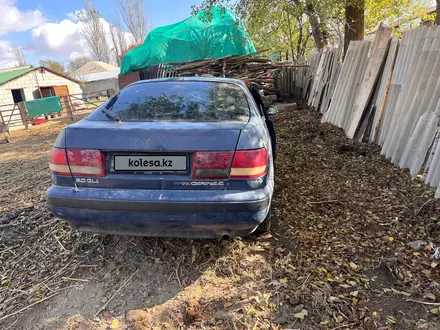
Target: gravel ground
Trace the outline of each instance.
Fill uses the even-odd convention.
[[[273,227],[270,234],[227,241],[141,238],[93,235],[74,232],[66,225],[53,218],[47,207],[44,195],[50,181],[47,165],[51,148],[59,130],[67,123],[63,121],[52,122],[31,130],[13,133],[13,143],[0,145],[0,289],[0,329],[179,329],[227,329],[440,329],[440,261],[432,258],[434,246],[440,245],[440,202],[432,197],[435,191],[379,155],[378,147],[347,140],[340,129],[319,123],[319,114],[303,105],[297,111],[280,113],[276,120],[278,147]]]

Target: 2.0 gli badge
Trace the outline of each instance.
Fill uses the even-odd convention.
[[[83,178],[77,178],[74,180],[78,183],[84,183],[95,184],[99,184],[99,181],[97,179]]]

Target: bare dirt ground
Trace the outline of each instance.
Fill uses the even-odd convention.
[[[52,122],[28,131],[14,132],[12,144],[0,144],[0,329],[189,329],[440,329],[440,261],[432,258],[434,246],[440,244],[440,202],[432,197],[435,191],[379,155],[377,147],[347,140],[341,130],[319,123],[319,114],[305,107],[295,111],[282,113],[277,117],[278,150],[274,221],[271,234],[228,241],[142,238],[93,235],[74,232],[65,224],[53,218],[45,203],[45,191],[50,184],[48,158],[56,136],[66,122]]]

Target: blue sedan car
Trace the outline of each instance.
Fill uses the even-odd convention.
[[[244,236],[256,231],[268,231],[271,219],[271,201],[274,188],[274,131],[269,116],[276,114],[276,107],[265,108],[244,83],[236,79],[188,77],[146,80],[131,84],[82,120],[63,129],[58,136],[50,158],[50,167],[53,183],[47,192],[47,199],[50,209],[57,218],[65,220],[75,229],[88,232],[147,236],[200,238]]]

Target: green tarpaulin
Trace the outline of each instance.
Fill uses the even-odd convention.
[[[149,33],[143,44],[131,50],[123,57],[121,67],[121,73],[126,73],[147,68],[154,65],[197,60],[212,58],[218,58],[230,55],[242,55],[255,53],[255,48],[243,24],[232,12],[216,7],[208,11],[203,11],[181,22],[166,26],[156,28]]]
[[[26,106],[27,111],[30,118],[35,118],[39,116],[44,114],[48,114],[62,111],[62,107],[58,96],[49,97],[24,102]]]

